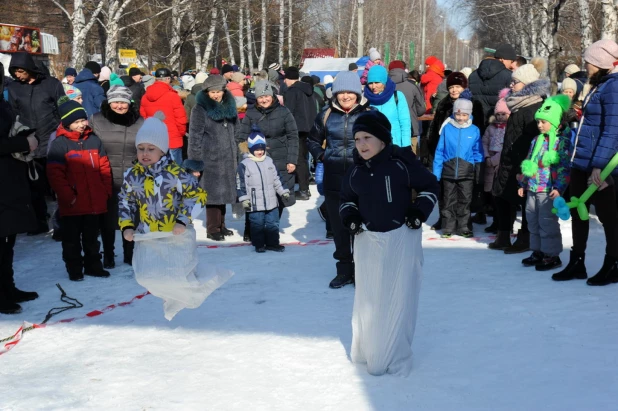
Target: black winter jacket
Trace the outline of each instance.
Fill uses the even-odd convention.
[[[145,93],[145,89],[143,84],[135,82],[132,77],[127,75],[128,76],[121,76],[122,82],[123,80],[124,85],[130,89],[132,93],[132,101],[136,108],[138,113],[139,113],[140,106],[142,98]],[[190,115],[190,111],[187,117],[188,119]]]
[[[348,113],[344,113],[335,100],[331,101],[330,112],[324,127],[324,118],[329,109],[323,110],[316,118],[307,141],[308,148],[314,159],[320,159],[324,164],[324,191],[339,195],[344,176],[349,168],[353,167],[353,152],[355,144],[352,128],[359,114],[370,109],[368,100],[364,96],[359,104]],[[323,149],[324,141],[326,141],[326,147]]]
[[[61,121],[57,109],[57,102],[59,98],[65,95],[64,89],[61,83],[55,78],[42,74],[28,53],[22,52],[12,53],[9,70],[13,75],[15,69],[21,68],[26,70],[35,76],[35,80],[31,85],[20,81],[14,81],[8,85],[9,102],[15,115],[19,115],[19,121],[26,126],[35,130],[35,135],[40,142],[34,156],[41,159],[47,156],[47,148],[50,135],[55,131]]]
[[[509,87],[511,80],[512,72],[505,67],[503,63],[498,60],[492,59],[486,59],[481,62],[478,68],[469,77],[469,88],[473,95],[473,100],[478,101],[482,104],[484,116],[483,121],[487,125],[489,117],[493,114],[495,106],[499,99],[498,96],[501,90]],[[480,130],[484,131],[485,127]]]
[[[111,109],[108,102],[104,101],[101,106],[101,111],[90,117],[90,125],[94,132],[102,141],[109,160],[112,173],[114,191],[119,191],[123,183],[125,171],[133,166],[137,153],[135,142],[137,132],[142,125],[144,121],[133,104],[130,107],[129,111],[123,115],[118,114]]]
[[[296,122],[298,133],[307,133],[311,130],[316,114],[315,102],[313,100],[313,88],[310,84],[298,81],[288,88],[283,95],[285,107],[291,112]]]
[[[402,69],[397,68],[389,71],[389,77],[396,85],[396,90],[400,91],[405,95],[409,108],[412,125],[412,136],[419,136],[419,125],[418,118],[424,114],[426,110],[425,100],[420,88],[416,85],[408,81],[407,80],[407,73]]]
[[[521,173],[521,164],[526,158],[532,141],[539,133],[534,113],[543,105],[541,101],[512,111],[506,126],[503,147],[501,154],[499,167],[496,172],[492,189],[492,194],[514,203],[520,201],[517,192],[519,187],[515,176]],[[545,79],[541,79],[524,87],[521,91],[509,94],[506,98],[508,104],[509,96],[539,96],[544,99],[550,92],[550,82]]]
[[[0,63],[0,190],[1,194],[0,199],[0,237],[6,237],[10,235],[36,230],[36,218],[32,207],[27,163],[13,158],[11,154],[16,153],[29,152],[29,145],[25,134],[9,138],[9,136],[15,117],[8,103],[3,99],[3,79],[4,69]]]
[[[353,216],[359,216],[369,231],[387,232],[401,227],[405,222],[406,215],[412,207],[418,209],[424,217],[423,222],[427,219],[438,200],[440,188],[437,178],[425,168],[408,147],[403,148],[389,144],[382,151],[372,158],[366,161],[361,158],[355,149],[354,156],[355,166],[349,169],[343,181],[340,200],[340,214],[342,222],[346,223]],[[416,201],[412,203],[412,189],[419,193]]]
[[[271,106],[265,109],[256,105],[249,108],[241,122],[239,139],[246,141],[251,131],[251,125],[257,125],[266,138],[267,150],[267,154],[273,159],[280,177],[283,186],[290,190],[290,199],[285,202],[286,207],[295,204],[294,189],[295,173],[287,173],[287,164],[297,164],[298,159],[299,143],[298,132],[294,118],[288,109],[280,105],[277,98],[275,97]]]

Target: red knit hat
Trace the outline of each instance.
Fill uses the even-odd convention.
[[[215,66],[215,68],[212,68],[209,73],[211,75],[219,75],[220,73],[219,68],[218,70]]]
[[[393,69],[404,69],[405,71],[405,64],[403,61],[399,60],[394,60],[396,61],[393,61],[389,64],[388,69],[389,71]]]
[[[447,85],[447,89],[452,86],[458,85],[465,89],[468,87],[468,81],[466,77],[463,73],[459,72],[453,72],[448,76],[446,81]]]

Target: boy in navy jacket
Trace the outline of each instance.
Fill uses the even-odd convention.
[[[454,103],[452,116],[444,122],[440,131],[440,137],[434,158],[433,171],[438,180],[443,180],[443,197],[444,205],[441,211],[443,238],[450,238],[453,232],[457,232],[462,236],[468,238],[474,236],[468,225],[470,217],[470,208],[472,200],[474,183],[480,178],[480,165],[484,157],[480,130],[472,122],[472,101],[460,97]]]

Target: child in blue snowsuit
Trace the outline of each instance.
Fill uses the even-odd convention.
[[[470,208],[472,200],[474,183],[480,179],[480,164],[483,160],[484,156],[480,131],[472,122],[472,101],[460,97],[454,103],[452,116],[443,123],[440,133],[440,137],[434,158],[433,171],[438,180],[442,180],[444,205],[440,211],[442,220],[443,238],[450,238],[454,232],[466,238],[474,236],[468,225],[470,217]]]
[[[289,191],[282,186],[276,167],[270,157],[266,156],[266,139],[255,126],[247,141],[249,153],[245,153],[243,161],[238,165],[237,174],[237,191],[238,197],[249,217],[252,244],[258,253],[262,253],[268,250],[282,252],[285,248],[279,244],[279,215],[277,193],[286,201],[289,196]]]

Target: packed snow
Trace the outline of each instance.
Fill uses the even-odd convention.
[[[86,277],[84,282],[69,282],[61,257],[61,245],[47,236],[19,236],[15,254],[16,283],[20,289],[38,291],[40,299],[22,304],[23,312],[17,315],[0,315],[0,340],[13,334],[24,321],[40,323],[50,308],[63,306],[56,283],[85,306],[56,315],[47,327],[25,333],[21,342],[0,358],[0,410],[64,409],[195,410],[618,410],[618,286],[588,287],[584,281],[552,282],[551,275],[520,266],[520,260],[529,254],[508,255],[486,249],[490,238],[477,225],[475,239],[440,239],[437,233],[424,226],[424,271],[418,318],[413,346],[414,364],[409,377],[368,375],[365,367],[350,363],[351,325],[354,286],[331,291],[327,285],[335,275],[334,244],[324,240],[325,228],[315,209],[322,200],[312,186],[312,199],[285,210],[281,223],[281,243],[309,245],[289,245],[284,253],[256,254],[252,247],[241,245],[244,219],[234,221],[228,208],[227,225],[237,233],[222,244],[207,240],[202,221],[196,222],[200,260],[233,270],[236,274],[196,309],[181,311],[170,323],[164,318],[162,300],[150,295],[95,317],[83,317],[89,312],[130,300],[146,291],[136,283],[131,267],[122,264],[122,249],[118,232],[116,267],[108,279]],[[592,217],[587,262],[589,276],[601,269],[604,253],[604,234],[596,217]],[[561,222],[565,248],[561,256],[564,266],[568,262],[571,239],[569,222]],[[70,323],[53,323],[67,318],[80,318]]]

